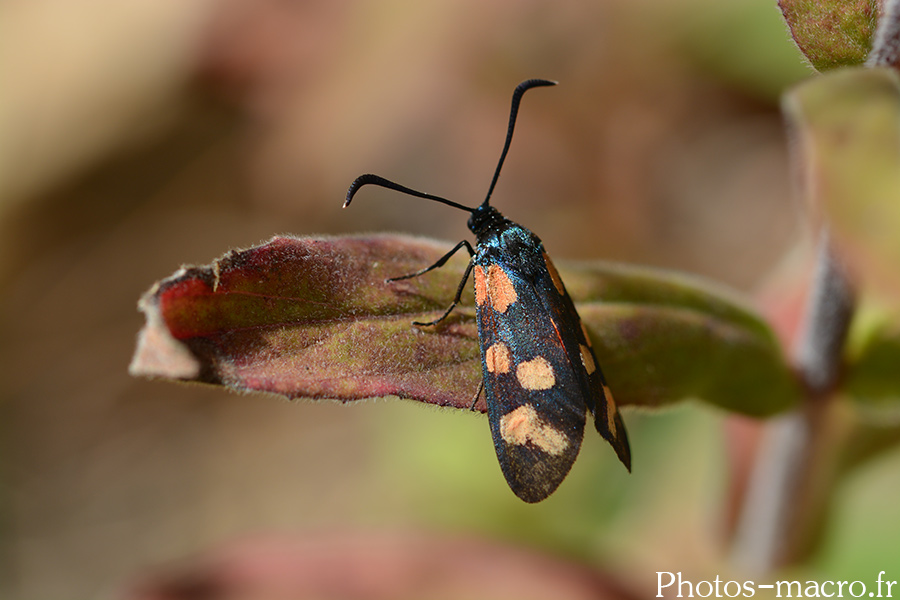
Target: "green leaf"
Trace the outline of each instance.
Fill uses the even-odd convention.
[[[289,397],[330,398],[345,401],[390,395],[446,406],[468,408],[478,388],[481,372],[473,293],[467,288],[457,309],[438,327],[418,328],[411,321],[430,321],[441,314],[452,298],[466,264],[463,257],[455,257],[446,266],[415,279],[386,283],[385,278],[408,274],[431,264],[450,246],[421,239],[396,236],[312,239],[276,238],[262,246],[229,253],[209,267],[187,267],[155,285],[139,302],[147,319],[131,367],[132,374],[221,384],[239,390],[269,391]],[[801,394],[767,325],[735,299],[696,280],[647,270],[598,263],[559,269],[591,335],[617,402],[658,407],[691,397],[750,415],[768,415],[789,408]]]
[[[900,289],[900,183],[900,89],[896,73],[886,69],[855,68],[837,71],[799,85],[785,96],[784,107],[796,143],[805,195],[813,210],[825,216],[840,245],[856,271],[866,278],[866,284],[896,295]]]
[[[860,407],[868,411],[874,410],[881,417],[893,414],[892,421],[896,421],[900,414],[900,350],[900,324],[895,315],[891,316],[880,312],[868,310],[859,314],[854,324],[843,387],[843,391]]]
[[[566,284],[595,340],[595,350],[618,403],[625,405],[661,406],[680,400],[691,398],[744,414],[762,416],[778,413],[793,405],[800,396],[799,389],[768,326],[739,300],[728,293],[696,278],[648,269],[598,264],[562,271]]]
[[[845,440],[841,445],[840,470],[846,472],[869,460],[895,448],[900,441],[900,325],[897,313],[865,304],[855,315],[848,341],[845,360],[845,369],[841,383],[840,391],[849,401],[846,405],[848,414],[842,419]]]
[[[778,4],[795,42],[804,55],[816,69],[822,71],[838,67],[864,63],[867,57],[878,20],[878,0],[779,0]]]

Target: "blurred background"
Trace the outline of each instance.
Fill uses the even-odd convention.
[[[0,597],[17,599],[107,597],[149,571],[247,536],[274,532],[302,537],[317,532],[461,532],[616,569],[621,577],[652,589],[656,570],[701,570],[720,554],[728,475],[719,414],[690,405],[658,416],[627,411],[636,471],[628,477],[602,442],[590,435],[571,475],[555,495],[538,506],[525,506],[504,486],[484,418],[384,400],[344,406],[229,394],[225,390],[132,379],[126,372],[142,317],[135,309],[140,294],[184,263],[205,264],[232,248],[256,244],[276,234],[306,235],[393,231],[457,240],[469,236],[465,215],[435,204],[374,189],[344,212],[340,208],[348,184],[366,171],[468,204],[482,201],[504,139],[511,91],[526,77],[555,78],[560,86],[531,92],[525,99],[511,151],[493,205],[542,237],[555,260],[618,260],[694,272],[752,293],[805,235],[793,195],[777,98],[786,86],[812,74],[792,45],[774,2],[766,0],[434,1],[150,0],[10,0],[0,5],[0,348],[3,438],[0,459]]]

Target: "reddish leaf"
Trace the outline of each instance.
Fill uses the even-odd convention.
[[[187,267],[157,285],[141,299],[140,308],[149,317],[131,368],[132,373],[222,384],[238,389],[274,392],[292,398],[302,397],[347,400],[393,395],[446,406],[467,407],[479,385],[479,359],[474,311],[459,309],[436,334],[411,325],[412,320],[435,318],[450,302],[445,290],[456,287],[463,268],[459,260],[422,278],[385,285],[386,277],[408,274],[434,262],[446,250],[428,241],[386,237],[323,239],[274,238],[270,243],[244,251],[233,251],[209,267]],[[191,356],[173,350],[163,353],[155,349],[166,336],[157,326],[168,329],[167,348],[188,347]],[[161,354],[172,359],[160,369]]]
[[[778,4],[787,23],[793,38],[799,48],[814,67],[821,70],[862,63],[867,57],[878,18],[878,0],[779,0]]]
[[[217,383],[241,390],[268,391],[290,397],[329,398],[347,401],[390,394],[439,405],[468,408],[479,385],[481,370],[471,282],[458,308],[438,327],[416,328],[411,321],[431,321],[449,305],[466,264],[461,256],[423,277],[386,284],[384,278],[408,274],[431,264],[450,246],[416,238],[378,236],[362,238],[305,239],[277,238],[259,247],[230,253],[209,267],[187,267],[153,287],[142,299],[139,307],[148,317],[130,370],[133,374]],[[800,394],[770,330],[760,319],[732,299],[691,279],[647,270],[594,264],[561,272],[595,342],[595,348],[620,404],[661,405],[691,397],[752,415],[772,414],[791,405]],[[476,408],[484,411],[483,398]]]

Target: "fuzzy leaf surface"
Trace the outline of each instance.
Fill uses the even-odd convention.
[[[863,63],[867,57],[878,20],[878,0],[779,0],[778,5],[795,42],[803,54],[816,69],[821,71]]]
[[[445,266],[415,279],[386,283],[384,279],[411,273],[435,262],[450,245],[400,235],[317,239],[278,237],[258,247],[228,253],[208,267],[186,267],[155,285],[138,304],[147,318],[131,367],[132,374],[220,384],[238,390],[271,392],[291,398],[329,398],[344,401],[391,395],[443,406],[468,408],[478,388],[482,372],[471,281],[457,309],[439,327],[413,327],[412,320],[431,321],[449,305],[465,268],[466,258],[456,257]],[[768,326],[738,300],[695,279],[617,265],[590,263],[559,269],[593,339],[596,352],[619,405],[663,406],[689,397],[746,414],[762,416],[785,410],[799,398],[799,391]],[[483,397],[475,408],[485,411]]]

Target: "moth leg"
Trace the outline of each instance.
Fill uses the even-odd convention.
[[[422,275],[430,271],[441,267],[458,251],[464,246],[472,257],[475,254],[473,249],[467,240],[463,240],[455,246],[446,254],[440,258],[437,262],[430,266],[414,273],[402,276],[390,278],[385,281],[387,283],[414,278]]]
[[[432,326],[437,324],[449,316],[449,315],[459,302],[466,283],[471,272],[474,266],[474,262],[470,261],[462,278],[459,285],[453,301],[443,315],[436,319],[427,323],[423,322],[414,321],[412,325],[421,326]],[[468,243],[465,245],[468,247]],[[471,247],[469,249],[471,252]]]
[[[469,407],[469,411],[474,411],[478,400],[479,399],[484,388],[484,381],[483,377],[480,381],[478,390]]]

